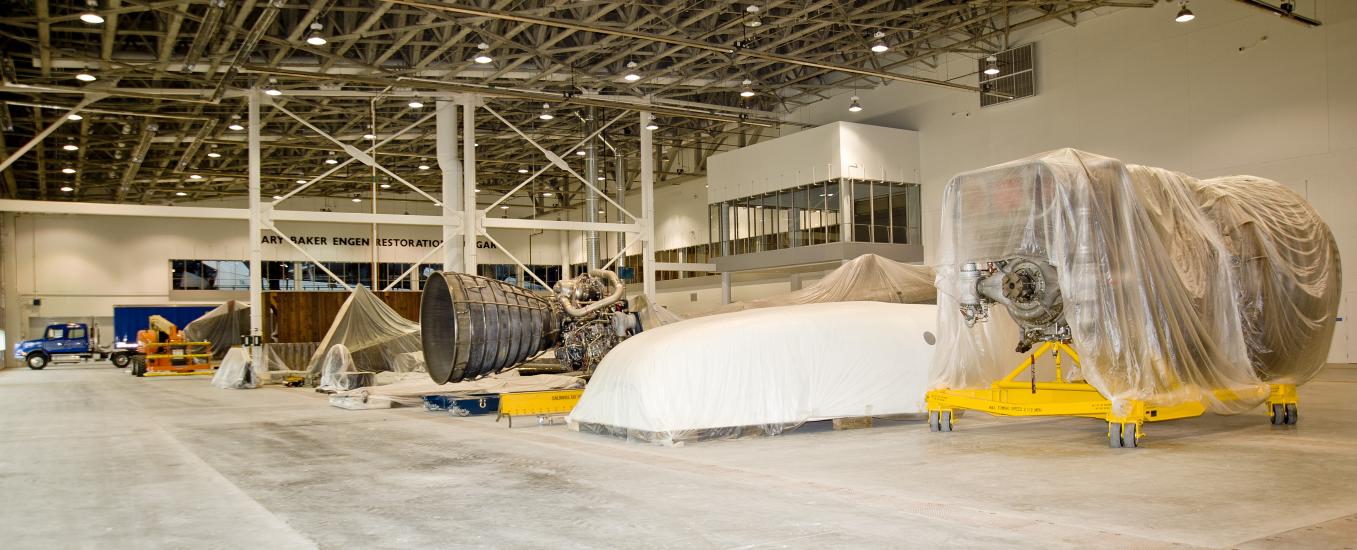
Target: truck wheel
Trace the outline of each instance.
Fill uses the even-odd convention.
[[[132,369],[131,374],[138,377],[142,377],[146,372],[146,366],[144,358],[140,357],[134,357],[131,359]]]
[[[114,366],[118,368],[126,368],[131,361],[130,357],[125,353],[115,353],[111,355],[111,361]]]
[[[39,352],[34,352],[26,355],[26,363],[30,369],[36,370],[40,370],[47,366],[49,359],[46,354]]]

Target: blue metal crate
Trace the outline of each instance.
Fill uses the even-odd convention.
[[[428,395],[423,398],[427,411],[446,411],[455,416],[466,416],[492,414],[497,413],[499,408],[500,396],[496,394],[474,394],[470,395]]]

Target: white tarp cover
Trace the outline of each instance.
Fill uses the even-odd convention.
[[[831,418],[925,412],[924,399],[931,357],[936,305],[842,302],[763,308],[686,320],[643,332],[619,344],[602,361],[568,420],[582,429],[659,443],[670,443],[684,439],[741,436],[753,433],[776,434],[807,421]]]
[[[238,346],[230,348],[220,362],[211,382],[213,386],[223,389],[249,389],[258,387],[260,380],[257,370],[252,363],[247,352],[242,348]]]
[[[346,372],[424,372],[419,324],[402,317],[368,289],[361,285],[356,287],[337,313],[332,325],[313,355],[307,367],[308,377],[313,380],[324,378],[332,382],[338,380]],[[329,386],[325,389],[349,389]]]
[[[1013,351],[1018,336],[1002,305],[994,308],[994,319],[967,327],[958,306],[957,272],[963,263],[1022,255],[1045,260],[1055,267],[1074,347],[1083,360],[1083,372],[1089,383],[1118,404],[1135,398],[1167,405],[1202,400],[1214,411],[1228,413],[1246,411],[1267,397],[1269,383],[1304,383],[1325,364],[1340,294],[1338,250],[1328,227],[1302,197],[1278,183],[1245,175],[1202,180],[1162,169],[1124,164],[1116,159],[1065,148],[954,177],[945,190],[936,269],[939,294],[938,349],[933,370],[933,387],[982,388],[1003,376],[1023,358]]]

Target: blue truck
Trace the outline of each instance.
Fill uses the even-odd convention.
[[[14,348],[14,357],[24,362],[29,368],[37,370],[44,368],[56,358],[65,358],[110,360],[115,367],[122,368],[128,366],[137,352],[137,332],[147,327],[150,316],[159,315],[179,326],[184,326],[211,310],[214,306],[114,306],[114,344],[110,347],[99,347],[98,325],[91,327],[84,323],[55,323],[47,326],[41,338],[18,342]]]

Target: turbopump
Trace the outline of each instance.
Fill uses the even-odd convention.
[[[973,261],[963,264],[958,274],[958,299],[963,317],[968,327],[989,319],[989,308],[994,304],[1003,305],[1019,326],[1020,336],[1016,352],[1023,353],[1031,349],[1035,343],[1043,341],[1070,342],[1070,330],[1064,315],[1064,307],[1055,267],[1043,260],[1021,256],[1014,256],[1009,258],[981,261]]]

